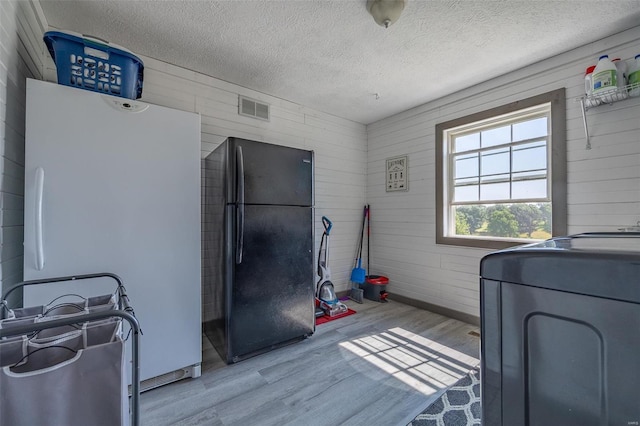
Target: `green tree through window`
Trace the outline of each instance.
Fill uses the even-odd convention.
[[[489,214],[487,228],[488,234],[501,237],[519,237],[518,228],[518,222],[512,213],[507,208],[500,208],[494,210]]]

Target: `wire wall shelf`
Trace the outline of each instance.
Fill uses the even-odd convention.
[[[611,105],[617,102],[640,96],[640,83],[634,83],[622,87],[618,87],[590,95],[577,98],[576,101],[581,103],[583,121],[586,139],[586,148],[587,150],[591,149],[590,136],[589,136],[586,113],[589,109],[604,105]]]

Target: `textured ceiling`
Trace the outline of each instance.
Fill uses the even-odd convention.
[[[162,0],[114,1],[40,0],[49,26],[94,35],[125,47],[136,53],[188,68],[217,78],[358,122],[367,124],[538,61],[637,25],[640,21],[640,1],[510,0],[408,0],[400,19],[388,29],[376,25],[366,9],[366,0],[281,0],[173,1]]]

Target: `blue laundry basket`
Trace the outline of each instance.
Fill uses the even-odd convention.
[[[142,97],[143,73],[144,67],[142,61],[131,52],[121,47],[96,38],[64,31],[49,31],[44,34],[43,39],[56,65],[58,82],[60,84],[131,99],[136,99]]]

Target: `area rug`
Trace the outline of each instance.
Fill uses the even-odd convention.
[[[407,426],[462,426],[481,425],[480,386],[479,375],[479,369],[474,369],[448,389],[443,394],[412,421]]]
[[[324,323],[342,318],[356,313],[357,312],[349,308],[347,312],[337,315],[333,316],[333,317],[326,315],[316,318],[316,326]]]

